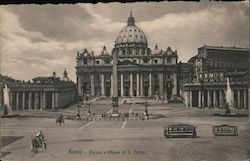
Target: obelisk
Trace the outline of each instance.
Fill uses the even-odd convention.
[[[118,87],[117,72],[118,57],[118,53],[116,52],[114,52],[113,55],[113,71],[112,75],[113,79],[113,89],[112,104],[112,116],[119,116],[118,109]]]

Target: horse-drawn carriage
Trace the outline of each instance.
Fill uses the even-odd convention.
[[[41,149],[46,150],[47,148],[46,139],[40,130],[39,134],[37,134],[34,138],[32,135],[32,139],[31,148],[33,152],[38,152],[40,148]]]

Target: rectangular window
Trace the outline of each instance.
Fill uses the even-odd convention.
[[[85,66],[87,63],[87,59],[84,59],[83,62]]]
[[[97,62],[96,60],[96,64],[100,64],[100,63],[99,59]]]
[[[157,64],[158,62],[158,60],[154,60],[154,63]]]

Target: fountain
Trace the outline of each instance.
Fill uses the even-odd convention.
[[[233,110],[232,95],[232,90],[230,85],[229,76],[227,79],[227,84],[226,99],[225,111],[226,109],[225,114],[226,115],[236,115],[235,111]]]
[[[233,117],[245,117],[245,114],[242,114],[236,113],[233,106],[234,106],[232,98],[232,90],[230,85],[229,76],[227,79],[227,89],[225,95],[226,93],[225,98],[225,102],[224,106],[225,112],[223,113],[216,113],[215,116]]]
[[[6,84],[5,83],[5,87],[3,89],[3,103],[6,108],[7,106],[7,108],[10,113],[10,103],[9,94],[9,90]]]

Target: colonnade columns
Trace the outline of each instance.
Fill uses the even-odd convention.
[[[29,92],[28,106],[28,109],[31,110],[32,109],[31,105],[32,107],[32,92]]]
[[[219,93],[219,107],[222,107],[223,103],[223,99],[222,92],[224,91],[220,90]]]
[[[189,93],[190,97],[189,104],[190,102],[190,107],[193,107],[193,103],[192,98],[193,100],[192,95],[192,91],[190,89]]]
[[[211,105],[211,94],[209,93],[211,93],[208,89],[207,94],[207,106],[210,107]]]
[[[59,95],[58,97],[58,92],[55,92],[55,108],[58,108],[59,107],[59,103],[58,99]]]
[[[91,73],[90,78],[91,92],[91,96],[94,96],[95,95],[95,91],[94,80],[94,75],[92,74]]]
[[[201,91],[199,89],[198,94],[198,107],[201,107],[202,102]]]
[[[189,107],[190,95],[190,91],[184,91],[185,95],[185,101],[186,107]]]
[[[202,97],[201,100],[201,107],[204,108],[205,106],[205,91],[203,89],[201,92]]]
[[[143,73],[139,74],[141,75],[140,80],[140,95],[143,96],[143,92],[144,94],[143,89]]]
[[[13,93],[11,91],[9,94],[10,98],[9,96],[10,100],[9,102],[10,104],[10,112],[12,112],[13,108]]]
[[[104,74],[101,74],[101,95],[104,96],[105,95],[104,90]]]
[[[42,101],[43,107],[42,105],[43,108],[41,109],[46,109],[46,92],[44,90],[43,94],[42,98],[43,96],[43,103]]]
[[[121,96],[124,96],[124,91],[123,78],[123,73],[121,73]]]
[[[238,90],[238,92],[237,96],[238,100],[237,103],[238,103],[237,107],[240,108],[241,106],[240,94],[240,90]]]
[[[248,109],[248,119],[250,123],[250,83],[248,86],[248,95],[247,93],[248,99],[247,107]]]
[[[136,96],[139,96],[140,95],[139,90],[140,89],[139,86],[140,82],[139,84],[139,73],[137,73],[136,76],[137,77],[136,80]]]
[[[34,109],[38,109],[39,107],[39,97],[37,92],[35,92],[34,95],[34,107],[35,105]]]
[[[159,73],[158,75],[159,79],[159,89],[160,91],[159,92],[160,96],[163,96],[164,93],[163,92],[164,89],[163,84],[163,73]]]
[[[55,108],[55,94],[56,93],[52,92],[52,110],[56,109]]]
[[[152,77],[151,79],[152,75],[153,74],[149,73],[149,90],[148,95],[151,96],[152,96]]]
[[[111,74],[110,78],[111,76],[111,94],[110,94],[112,98],[113,94],[113,74]]]
[[[244,108],[247,108],[248,107],[247,102],[247,90],[244,90],[243,94],[244,92]]]
[[[22,95],[22,110],[25,110],[25,92],[23,92]]]
[[[213,107],[216,107],[217,105],[216,92],[214,89],[213,94]]]
[[[19,93],[17,91],[16,96],[16,110],[19,110]]]

